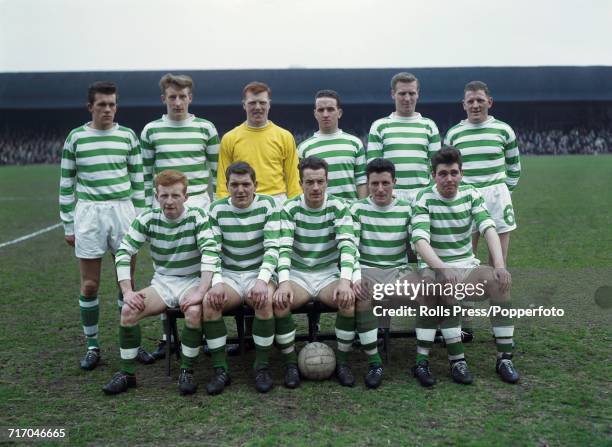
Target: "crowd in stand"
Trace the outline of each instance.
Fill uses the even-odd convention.
[[[0,132],[0,165],[50,164],[56,164],[60,163],[62,147],[66,136],[56,129],[40,129],[32,130],[3,128]]]
[[[595,154],[608,153],[612,152],[612,129],[605,127],[596,129],[580,128],[574,128],[568,131],[563,131],[558,129],[554,129],[542,131],[537,131],[525,128],[515,127],[521,153],[525,154],[544,155],[581,154]]]
[[[518,140],[520,152],[524,154],[542,155],[593,154],[612,153],[612,129],[607,127],[591,128],[580,127],[569,130],[554,129],[544,130],[536,130],[518,126],[514,126]],[[62,147],[67,134],[57,129],[46,128],[33,130],[4,128],[0,132],[0,165],[51,164],[60,163]],[[312,135],[312,131],[300,131],[294,133],[297,143],[301,142]],[[365,143],[367,139],[367,133],[360,136]],[[442,136],[445,130],[440,129]]]

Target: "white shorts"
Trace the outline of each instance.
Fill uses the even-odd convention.
[[[509,232],[517,228],[515,220],[514,212],[510,193],[505,183],[490,186],[478,189],[484,199],[486,207],[496,226],[496,232],[499,234]],[[473,232],[479,232],[474,223]]]
[[[321,290],[327,286],[340,278],[340,272],[336,265],[324,269],[311,271],[302,271],[304,270],[291,269],[290,274],[290,280],[306,290],[312,299],[318,299],[318,296]]]
[[[211,202],[207,191],[205,193],[193,196],[189,196],[187,200],[184,205],[191,207],[197,207],[202,209],[207,212],[209,208]],[[153,195],[153,202],[152,207],[155,208],[159,207],[159,203]]]
[[[168,308],[178,307],[178,306],[185,295],[190,289],[197,288],[200,283],[200,277],[196,276],[172,276],[155,273],[151,281],[151,287],[153,287],[160,296]]]
[[[75,254],[77,258],[88,259],[101,259],[108,250],[115,254],[136,215],[136,213],[131,200],[117,200],[98,202],[83,200],[79,200],[76,205],[74,222],[75,238]]]
[[[480,266],[480,261],[476,258],[466,261],[446,262],[450,269],[456,269],[459,273],[459,282],[465,281],[468,277],[474,270]],[[426,268],[420,273],[425,277],[432,279],[436,279],[436,274],[431,268]]]
[[[390,268],[386,269],[362,266],[361,268],[362,282],[366,281],[372,284],[392,284],[399,280],[408,274],[412,272],[412,269],[408,266],[400,268]]]
[[[480,262],[476,257],[468,261],[446,262],[445,264],[451,269],[456,269],[459,273],[459,282],[464,282],[471,273],[480,266]],[[425,278],[436,279],[436,273],[428,267],[421,271],[421,275]]]
[[[222,272],[223,283],[234,290],[241,298],[244,303],[248,293],[253,287],[258,278],[259,272],[258,270],[251,271],[239,272],[223,269]]]

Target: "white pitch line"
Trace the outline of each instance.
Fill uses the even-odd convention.
[[[52,230],[61,226],[63,223],[58,223],[42,229],[24,236],[18,238],[13,240],[2,243],[0,243],[0,248],[18,243],[27,240],[44,233]]]

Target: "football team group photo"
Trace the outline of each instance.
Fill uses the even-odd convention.
[[[180,349],[179,393],[185,395],[196,393],[198,385],[193,368],[209,368],[207,394],[221,394],[231,383],[225,313],[246,305],[253,312],[246,329],[255,355],[251,372],[254,389],[265,394],[276,385],[270,372],[271,352],[278,349],[283,375],[276,383],[293,390],[305,378],[334,376],[340,386],[356,386],[349,355],[355,346],[368,361],[363,385],[371,390],[382,386],[385,366],[379,350],[381,332],[390,328],[373,313],[373,288],[400,280],[403,284],[474,285],[480,293],[465,297],[433,292],[410,297],[392,293],[385,302],[415,306],[421,310],[413,321],[416,344],[410,373],[422,387],[433,387],[441,374],[464,386],[475,380],[468,366],[465,344],[473,341],[473,301],[484,301],[499,308],[512,309],[511,276],[506,265],[512,231],[517,228],[511,196],[520,179],[521,167],[516,136],[511,126],[489,114],[494,102],[487,83],[477,80],[467,83],[462,93],[465,118],[441,136],[435,122],[416,111],[421,81],[411,72],[399,72],[390,79],[389,94],[395,110],[371,124],[366,142],[340,128],[343,111],[339,93],[325,88],[313,94],[313,113],[319,129],[297,146],[292,134],[268,119],[272,101],[271,86],[254,80],[242,88],[242,104],[247,120],[220,137],[212,121],[189,113],[195,86],[190,76],[167,73],[159,81],[161,103],[167,108],[161,118],[147,124],[139,134],[115,121],[120,97],[116,83],[101,80],[89,85],[86,104],[92,120],[69,132],[61,158],[60,211],[66,243],[73,247],[80,271],[79,310],[86,346],[79,368],[93,372],[101,360],[99,332],[118,329],[99,326],[101,261],[107,252],[114,258],[117,283],[119,371],[101,387],[104,394],[115,395],[138,385],[136,371]],[[312,301],[334,310],[335,353],[320,343],[303,349],[309,358],[298,365],[295,312]],[[499,312],[491,316],[490,372],[511,385],[521,378],[513,362],[513,319]],[[135,262],[138,251],[147,245],[155,271],[144,289],[135,287]],[[147,317],[159,318],[160,342],[152,353],[143,348],[140,321]],[[179,341],[166,338],[166,309],[179,308],[185,318]],[[430,365],[430,354],[437,335],[448,353],[448,371]],[[486,241],[488,256],[481,261],[476,255],[480,238]],[[199,360],[202,350],[211,358]],[[444,311],[458,306],[466,311]]]

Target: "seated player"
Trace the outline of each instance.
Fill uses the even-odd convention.
[[[300,383],[295,347],[295,325],[290,312],[317,298],[327,306],[338,309],[335,327],[338,345],[336,374],[342,386],[353,386],[355,381],[347,362],[355,335],[355,307],[351,281],[356,254],[351,215],[347,206],[342,200],[326,194],[328,175],[328,165],[324,160],[314,157],[306,157],[299,164],[300,183],[304,191],[302,195],[286,202],[281,212],[281,233],[278,268],[279,286],[274,295],[274,310],[276,321],[276,342],[284,356],[285,368],[284,386],[295,389]],[[371,385],[378,386],[383,375],[376,344],[372,344],[364,333],[359,332],[361,343],[369,348],[370,370],[368,374]]]
[[[262,393],[268,392],[274,386],[268,370],[269,352],[274,340],[274,323],[272,301],[275,285],[272,279],[278,260],[278,240],[280,232],[280,220],[274,197],[255,193],[257,186],[256,173],[247,162],[235,162],[227,168],[225,175],[230,196],[212,203],[209,214],[211,228],[220,250],[223,283],[216,284],[209,292],[203,304],[203,329],[213,359],[214,377],[207,386],[208,394],[219,394],[231,383],[226,358],[226,326],[222,316],[223,311],[231,310],[245,302],[254,309],[253,335],[256,351],[255,368],[255,389]]]
[[[160,205],[154,201],[153,176],[166,169],[174,169],[185,173],[188,178],[188,197],[186,205],[207,210],[210,204],[208,185],[212,181],[212,191],[215,187],[217,163],[219,148],[219,136],[213,123],[190,113],[189,109],[193,99],[194,83],[190,76],[167,73],[160,78],[161,100],[166,108],[166,113],[160,118],[146,124],[141,133],[141,142],[146,206],[156,208]],[[157,360],[166,357],[166,332],[168,323],[164,312],[160,316],[163,323],[162,335],[157,348],[151,355]]]
[[[443,284],[451,284],[455,290],[455,298],[458,298],[457,285],[471,284],[475,286],[469,298],[473,300],[489,299],[491,304],[506,309],[511,308],[510,296],[511,274],[506,270],[498,235],[495,230],[495,225],[488,212],[481,195],[472,185],[460,185],[463,173],[460,152],[452,147],[445,147],[432,157],[432,174],[435,184],[424,189],[418,194],[414,206],[412,221],[413,229],[412,240],[419,256],[419,265],[426,268],[424,276],[434,277]],[[434,340],[436,327],[440,324],[447,347],[453,381],[467,385],[473,380],[465,360],[459,316],[444,318],[421,316],[417,320],[417,352],[415,376],[423,386],[430,386],[436,383],[428,364],[429,350]],[[516,383],[520,378],[512,363],[512,346],[513,327],[510,318],[492,314],[491,318],[497,349],[496,371],[506,383]],[[474,223],[486,239],[493,266],[480,266],[472,251],[471,230]],[[438,296],[436,302],[430,299],[428,305],[449,304],[448,299]]]
[[[359,332],[364,334],[366,343],[363,347],[368,356],[376,353],[377,359],[372,359],[374,363],[381,364],[380,358],[376,352],[377,332],[376,320],[372,312],[372,290],[375,284],[393,284],[397,282],[416,282],[420,279],[415,272],[410,272],[408,265],[408,250],[411,207],[409,202],[394,197],[394,186],[396,182],[395,167],[391,161],[381,158],[375,158],[367,166],[366,171],[369,196],[352,204],[351,209],[359,254],[359,268],[355,268],[353,279],[356,298],[356,322]]]
[[[201,337],[202,301],[210,286],[218,261],[218,250],[205,213],[201,208],[184,207],[187,199],[187,177],[179,171],[165,170],[158,174],[155,180],[156,198],[160,207],[143,212],[133,222],[122,242],[116,257],[116,266],[119,283],[124,296],[119,333],[121,369],[102,390],[107,394],[117,394],[136,386],[134,360],[141,343],[141,335],[139,321],[146,317],[160,314],[168,308],[179,306],[185,317],[185,325],[181,338],[182,345],[181,368],[178,382],[180,393],[184,395],[195,393],[197,387],[193,377],[193,366],[200,351]],[[130,260],[148,239],[155,272],[150,286],[137,292],[132,289],[129,267]]]

